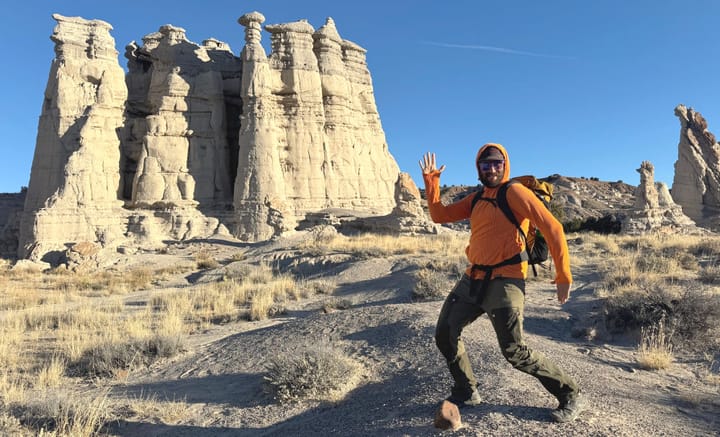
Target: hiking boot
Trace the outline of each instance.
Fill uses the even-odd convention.
[[[453,403],[460,408],[468,406],[475,406],[479,405],[482,401],[482,399],[479,393],[476,389],[473,389],[471,394],[469,396],[462,398],[456,395],[452,395],[446,399]]]
[[[585,408],[585,401],[584,396],[579,393],[577,395],[566,401],[562,401],[557,409],[551,412],[551,416],[556,422],[563,423],[574,421]]]

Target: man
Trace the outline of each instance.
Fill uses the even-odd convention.
[[[499,187],[510,179],[510,165],[507,153],[502,145],[489,143],[480,148],[475,159],[479,178],[484,188],[482,199],[473,206],[474,193],[450,205],[443,205],[440,200],[439,179],[446,166],[436,167],[435,154],[427,153],[420,162],[430,214],[435,223],[444,223],[470,219],[471,234],[466,253],[471,265],[445,300],[437,322],[435,338],[438,347],[446,360],[454,382],[449,400],[459,406],[477,405],[481,402],[476,379],[461,337],[462,330],[484,313],[488,314],[496,334],[503,355],[516,369],[534,376],[559,402],[559,407],[550,414],[557,422],[568,422],[576,419],[583,408],[583,399],[574,380],[541,354],[530,349],[523,341],[522,330],[525,284],[528,265],[517,256],[524,250],[524,241],[517,229],[497,206],[496,199]],[[540,230],[546,239],[557,270],[555,281],[558,301],[563,305],[569,297],[572,280],[569,264],[568,248],[562,226],[529,188],[517,183],[507,187],[507,203],[526,234],[531,220]]]

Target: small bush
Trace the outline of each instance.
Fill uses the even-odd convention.
[[[338,310],[346,310],[352,307],[353,303],[350,299],[345,299],[331,298],[326,300],[323,304],[322,309],[325,313],[329,313]]]
[[[124,371],[129,370],[132,366],[146,364],[145,345],[140,340],[133,340],[126,342],[110,342],[97,344],[84,352],[79,360],[72,364],[70,368],[74,374],[80,376],[103,377],[113,377],[120,371]]]
[[[197,268],[202,269],[213,269],[219,267],[220,263],[209,253],[204,251],[200,251],[195,254],[195,260]]]
[[[720,294],[711,290],[691,289],[685,292],[682,297],[674,302],[670,313],[670,317],[667,321],[674,333],[673,337],[676,345],[687,348],[707,351],[720,350]]]
[[[700,268],[700,264],[698,261],[697,257],[687,252],[682,252],[684,253],[679,253],[675,255],[675,259],[682,268],[689,271],[698,271]]]
[[[412,295],[414,300],[438,300],[443,298],[448,294],[451,284],[446,275],[431,268],[422,268],[415,272],[414,276],[416,280]]]
[[[606,215],[600,218],[592,217],[585,219],[576,218],[572,220],[563,222],[562,224],[566,233],[584,231],[591,231],[603,234],[618,234],[621,230],[622,219],[620,217],[613,215]]]
[[[720,346],[720,294],[704,290],[688,290],[679,295],[666,287],[653,289],[649,291],[635,290],[609,296],[605,302],[605,319],[608,330],[617,333],[628,332],[639,329],[647,329],[663,321],[673,333],[674,346],[688,349],[709,350],[717,350]]]
[[[666,274],[670,274],[676,272],[677,268],[677,263],[674,259],[661,256],[648,255],[636,258],[635,263],[638,272],[643,273]]]
[[[672,297],[662,293],[650,292],[638,290],[626,291],[617,295],[612,295],[607,298],[605,302],[605,317],[606,325],[609,331],[615,333],[620,333],[632,331],[658,323],[663,318],[668,316],[671,310],[671,306]]]
[[[268,361],[266,374],[264,378],[275,398],[282,402],[306,400],[338,400],[355,385],[358,378],[361,366],[341,351],[324,342],[303,346],[293,353],[277,353]]]
[[[704,238],[699,241],[691,248],[691,252],[695,255],[699,257],[716,258],[720,258],[720,238]]]
[[[697,278],[702,282],[706,284],[720,284],[720,265],[713,265],[711,266],[707,266],[701,269]]]
[[[316,279],[318,280],[309,281],[304,284],[310,292],[317,294],[329,295],[333,293],[337,287],[337,283],[335,281],[326,279]]]
[[[246,257],[246,253],[244,250],[233,253],[230,258],[230,260],[234,262],[244,260]]]
[[[109,418],[111,414],[107,399],[107,392],[95,397],[91,397],[59,392],[47,392],[42,397],[35,399],[28,405],[23,408],[21,421],[39,431],[41,435],[74,436],[87,436],[96,435]]]
[[[126,341],[104,341],[94,345],[85,351],[77,361],[70,366],[73,373],[79,376],[104,377],[113,377],[138,367],[148,365],[159,358],[173,356],[183,349],[184,339],[178,335],[158,334],[146,339],[132,338]]]

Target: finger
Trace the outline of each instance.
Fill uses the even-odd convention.
[[[438,171],[441,172],[443,172],[445,169],[445,165],[442,165]]]

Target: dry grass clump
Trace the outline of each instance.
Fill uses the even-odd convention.
[[[340,399],[357,383],[362,368],[360,364],[348,356],[341,350],[325,342],[314,343],[299,347],[295,352],[273,354],[266,367],[266,374],[264,378],[275,398],[282,402],[308,400],[335,401]]]
[[[216,268],[220,266],[220,264],[209,252],[205,251],[198,251],[194,256],[197,268],[202,269],[212,269]]]
[[[439,300],[444,298],[449,292],[452,286],[452,281],[448,275],[431,267],[426,266],[418,270],[413,273],[416,281],[412,293],[412,298],[415,300],[425,301],[426,300]]]
[[[347,253],[359,258],[367,258],[409,254],[427,254],[431,253],[441,256],[449,255],[453,257],[464,253],[464,248],[467,244],[467,234],[449,232],[437,235],[388,235],[367,233],[350,236],[335,234],[319,239],[306,240],[299,248],[312,255],[326,254],[330,252],[336,252]]]
[[[191,293],[185,291],[154,297],[149,304],[157,311],[166,311],[175,313],[190,323],[203,328],[207,323],[220,324],[245,319],[254,321],[266,319],[284,311],[283,304],[286,300],[304,297],[308,292],[289,275],[275,273],[268,265],[262,265],[245,268],[221,282],[205,284],[194,288]]]
[[[630,289],[617,294],[606,297],[605,304],[605,322],[609,332],[616,333],[631,332],[656,323],[663,318],[669,316],[674,302],[678,302],[676,293],[672,291],[663,289]]]
[[[47,388],[52,388],[59,387],[63,381],[66,368],[66,363],[65,359],[59,356],[55,355],[41,368],[34,383],[35,387],[40,389]]]
[[[701,268],[698,274],[698,278],[702,283],[709,284],[720,284],[720,265],[709,265]]]
[[[56,387],[63,385],[66,374],[73,376],[107,377],[128,371],[137,365],[143,365],[162,357],[172,356],[182,350],[187,332],[181,320],[171,315],[154,315],[147,311],[129,315],[121,313],[118,309],[119,301],[108,304],[81,304],[68,308],[39,306],[7,315],[0,323],[0,351],[3,363],[9,371],[8,376],[15,375],[20,377],[19,383],[38,388]]]
[[[184,266],[173,266],[172,268],[154,270],[147,268],[138,268],[124,272],[113,271],[75,272],[62,268],[53,269],[46,272],[37,272],[31,275],[24,271],[9,270],[0,279],[0,287],[5,292],[0,294],[0,310],[9,309],[13,310],[30,308],[34,306],[63,303],[74,300],[79,297],[102,297],[118,294],[124,294],[134,291],[148,288],[154,281],[160,279]]]
[[[185,399],[179,400],[174,399],[172,400],[168,399],[160,400],[156,394],[151,395],[135,397],[129,399],[126,406],[127,412],[134,417],[144,421],[158,422],[170,425],[177,423],[184,418],[190,406]]]
[[[71,392],[59,391],[46,391],[31,399],[24,405],[18,408],[21,412],[20,422],[39,432],[38,436],[90,436],[97,435],[111,415],[106,392],[98,396],[88,396]]]
[[[580,237],[583,243],[583,248],[589,256],[611,256],[618,255],[621,251],[617,235],[602,234],[596,233],[585,233]]]
[[[662,318],[657,324],[643,329],[641,333],[641,341],[638,352],[637,360],[638,364],[642,369],[651,370],[659,370],[669,368],[673,359],[673,347],[670,341],[670,335],[666,332],[667,330]]]
[[[0,369],[8,369],[15,368],[18,364],[20,353],[23,349],[22,344],[26,335],[24,323],[21,318],[17,317],[8,316],[0,322]]]
[[[329,279],[323,278],[312,280],[302,282],[302,287],[309,294],[316,294],[329,295],[333,293],[336,289],[337,285],[336,281]]]
[[[12,370],[14,369],[2,369],[0,372],[0,406],[5,406],[5,407],[23,403],[27,398],[28,386],[23,379],[23,376]]]
[[[720,259],[720,238],[716,237],[706,237],[693,240],[690,250],[693,254],[699,257],[709,258]]]
[[[168,313],[153,317],[150,313],[142,313],[133,317],[114,321],[113,325],[116,330],[111,332],[103,331],[78,345],[72,345],[66,353],[70,356],[76,357],[69,366],[71,373],[77,376],[106,377],[116,377],[124,375],[135,368],[147,365],[161,358],[171,357],[182,351],[184,347],[187,331],[182,321],[177,314]]]
[[[108,343],[99,343],[86,350],[79,360],[69,367],[72,373],[76,376],[103,377],[122,377],[135,368],[148,365],[160,358],[172,356],[178,352],[182,346],[182,342],[174,341],[177,339],[160,336],[155,336],[151,338],[143,339],[136,338]]]
[[[427,246],[436,250],[423,259],[427,260],[417,264],[418,268],[413,274],[415,281],[412,296],[414,300],[432,300],[443,299],[449,292],[453,285],[464,273],[468,264],[464,249],[467,243],[466,236],[454,234],[442,234],[429,239]]]
[[[323,302],[322,308],[323,312],[328,313],[338,310],[347,310],[353,306],[353,301],[349,299],[337,298],[329,298]]]

